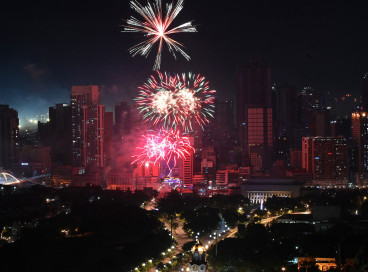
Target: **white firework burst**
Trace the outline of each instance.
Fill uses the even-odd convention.
[[[134,0],[130,2],[130,7],[143,17],[144,21],[141,21],[132,16],[126,21],[127,25],[124,26],[124,32],[135,32],[144,33],[148,39],[134,46],[129,49],[130,54],[134,57],[138,54],[147,57],[153,47],[157,42],[159,43],[156,58],[154,65],[153,70],[159,70],[161,63],[161,58],[163,43],[166,42],[170,52],[176,60],[176,53],[180,53],[185,59],[190,60],[190,56],[184,52],[182,44],[167,36],[174,33],[191,32],[197,32],[196,27],[192,25],[191,21],[170,29],[169,28],[175,18],[183,8],[184,0],[178,0],[176,3],[166,4],[166,12],[163,17],[162,0],[155,0],[152,4],[148,1],[146,6],[142,6],[138,1]]]

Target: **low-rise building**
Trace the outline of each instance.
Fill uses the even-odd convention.
[[[274,196],[283,197],[300,197],[300,192],[302,185],[298,183],[293,179],[285,179],[287,178],[282,179],[262,178],[249,179],[250,180],[244,184],[240,184],[241,192],[242,194],[249,199],[251,203],[261,203],[265,202],[269,198]]]

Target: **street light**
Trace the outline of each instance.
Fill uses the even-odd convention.
[[[282,267],[281,270],[284,271],[287,269],[284,267]]]
[[[217,257],[217,236],[218,238],[217,230],[218,232],[217,228],[215,234],[214,232],[215,236],[215,241],[216,239],[215,244],[216,242],[215,247],[215,253]]]

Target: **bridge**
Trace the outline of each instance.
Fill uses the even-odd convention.
[[[47,174],[36,176],[29,178],[23,178],[19,179],[12,175],[6,172],[1,172],[0,175],[0,185],[14,185],[21,184],[28,181],[29,182],[35,183],[39,184],[38,183],[33,181],[37,179],[39,178],[46,177],[50,176],[50,174]]]

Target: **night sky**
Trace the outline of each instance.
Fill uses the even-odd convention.
[[[173,72],[194,72],[203,74],[211,83],[212,88],[216,89],[220,98],[234,97],[236,88],[236,69],[239,65],[247,63],[251,57],[256,57],[270,65],[272,69],[272,82],[279,84],[291,84],[299,89],[308,85],[323,93],[332,92],[338,95],[348,92],[360,96],[363,75],[368,71],[368,18],[363,1],[275,1],[230,1],[186,0],[182,11],[174,22],[173,27],[192,19],[197,27],[198,33],[173,34],[173,38],[183,43],[192,60],[188,62],[181,56],[175,61],[165,48],[161,70]],[[71,85],[98,84],[101,88],[101,102],[107,106],[107,110],[112,110],[115,101],[128,100],[135,96],[137,86],[142,84],[151,73],[156,51],[152,51],[148,59],[138,56],[132,58],[127,51],[129,47],[143,40],[142,35],[137,33],[121,33],[123,21],[131,15],[141,19],[129,6],[129,1],[106,0],[97,2],[80,0],[48,1],[9,1],[1,4],[0,50],[0,104],[7,104],[18,110],[20,119],[31,118],[36,114],[47,113],[49,107],[56,103],[69,102]]]

